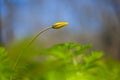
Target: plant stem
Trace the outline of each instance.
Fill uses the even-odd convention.
[[[80,69],[78,67],[78,62],[74,55],[73,56],[73,64],[76,70]],[[79,75],[80,74],[78,70],[76,73],[76,75]]]
[[[52,27],[48,27],[44,29],[39,31],[34,37],[33,35],[33,38],[29,41],[31,42],[27,42],[29,43],[22,49],[24,50],[21,50],[20,54],[19,54],[15,63],[13,66],[13,69],[11,70],[15,71],[11,74],[10,79],[11,80],[12,80],[15,72],[18,64],[19,64],[20,60],[20,58],[21,58],[23,54],[27,49],[34,41],[39,35],[46,31],[50,29],[52,29]]]

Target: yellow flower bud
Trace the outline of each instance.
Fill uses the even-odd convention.
[[[52,25],[53,30],[54,29],[58,29],[68,25],[68,22],[58,22]]]

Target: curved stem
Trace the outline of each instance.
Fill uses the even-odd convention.
[[[50,29],[52,29],[52,27],[48,27],[40,31],[34,36],[33,37],[30,41],[29,43],[28,41],[28,43],[23,49],[18,56],[16,61],[14,65],[12,70],[15,71],[11,74],[10,79],[11,80],[12,80],[15,72],[16,70],[16,68],[20,61],[20,59],[25,51],[26,49],[27,51],[27,49],[34,41],[39,35],[46,31]]]

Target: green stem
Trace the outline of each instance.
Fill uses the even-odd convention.
[[[80,69],[78,67],[78,62],[75,56],[73,55],[72,61],[73,59],[73,64],[76,70]],[[78,72],[77,70],[76,75],[79,75],[79,71]]]
[[[30,42],[28,42],[28,43],[23,49],[18,56],[16,61],[14,65],[12,70],[15,71],[11,74],[10,79],[11,80],[12,80],[15,72],[18,64],[19,64],[20,60],[20,59],[25,51],[26,49],[27,51],[27,49],[34,41],[39,35],[46,31],[50,29],[52,29],[52,27],[48,27],[40,31],[32,38]]]

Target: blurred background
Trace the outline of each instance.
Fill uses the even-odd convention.
[[[23,40],[24,40],[28,37],[31,37],[40,30],[48,26],[50,26],[57,22],[62,21],[66,21],[70,23],[67,27],[57,30],[52,30],[45,33],[40,36],[40,38],[36,41],[44,43],[41,45],[46,45],[46,47],[48,47],[58,43],[73,42],[75,42],[83,44],[88,43],[92,43],[94,49],[102,50],[103,51],[108,55],[115,57],[115,58],[120,60],[120,0],[0,0],[0,45],[8,47],[12,44],[14,43],[18,43]]]

